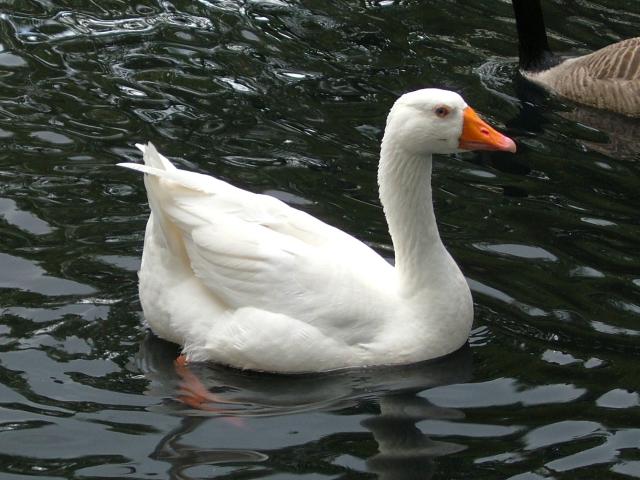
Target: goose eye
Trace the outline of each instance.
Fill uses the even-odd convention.
[[[442,118],[446,117],[450,112],[449,108],[445,106],[439,106],[434,109],[434,111],[437,117]]]

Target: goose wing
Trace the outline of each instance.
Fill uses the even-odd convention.
[[[607,46],[590,54],[576,59],[575,64],[576,68],[584,69],[591,77],[601,80],[632,81],[640,81],[640,37],[636,37],[621,41]]]
[[[552,69],[530,76],[532,80],[539,82],[565,97],[598,108],[603,108],[627,115],[636,117],[640,116],[640,37],[626,40],[610,45],[585,56],[568,59]]]
[[[272,197],[248,192],[209,176],[168,167],[158,160],[146,157],[158,155],[151,144],[145,148],[145,164],[120,164],[148,174],[145,181],[152,210],[172,254],[183,256],[197,278],[221,301],[230,309],[250,307],[287,315],[325,329],[339,328],[349,325],[348,331],[355,337],[344,341],[367,341],[361,337],[375,334],[369,325],[379,313],[380,306],[389,292],[394,269],[369,247],[341,231]]]

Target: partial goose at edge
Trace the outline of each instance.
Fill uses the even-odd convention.
[[[588,55],[564,59],[555,55],[549,48],[540,0],[512,0],[515,16],[519,42],[519,64],[521,73],[528,79],[561,96],[576,102],[634,117],[640,117],[640,37],[630,38],[605,47]]]

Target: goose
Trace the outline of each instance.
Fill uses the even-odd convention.
[[[184,362],[208,361],[242,369],[283,373],[315,372],[357,367],[414,363],[452,353],[466,343],[473,320],[473,302],[465,277],[443,245],[435,219],[431,188],[432,155],[472,150],[516,151],[515,142],[487,125],[457,93],[438,89],[422,89],[402,95],[392,106],[387,119],[378,168],[379,194],[395,251],[395,267],[358,239],[272,197],[242,190],[214,177],[177,168],[150,143],[142,147],[144,164],[124,163],[118,165],[142,172],[151,212],[146,228],[139,278],[139,296],[147,324],[157,336],[181,346]]]
[[[519,67],[522,75],[533,82],[567,99],[593,107],[607,110],[634,117],[640,116],[640,37],[631,38],[607,46],[587,55],[563,59],[552,53],[548,44],[540,0],[512,0],[515,16],[519,42]]]

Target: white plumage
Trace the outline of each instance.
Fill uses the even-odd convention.
[[[182,345],[189,361],[209,360],[241,368],[282,372],[322,371],[347,367],[414,362],[451,353],[466,341],[472,322],[472,301],[466,281],[440,240],[433,212],[430,183],[431,153],[459,151],[463,147],[463,126],[472,112],[457,94],[430,88],[402,96],[390,113],[383,143],[379,175],[381,196],[396,251],[395,268],[359,240],[271,197],[247,192],[209,176],[177,169],[150,144],[138,147],[143,151],[145,164],[120,164],[145,173],[145,183],[152,212],[147,225],[139,284],[140,298],[148,324],[158,336]],[[502,138],[482,145],[472,138],[475,148],[514,150],[513,142],[490,129]],[[443,106],[447,112],[442,118],[438,113]]]

